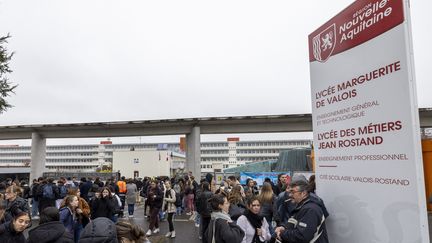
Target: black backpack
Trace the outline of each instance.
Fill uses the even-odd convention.
[[[182,206],[182,202],[181,197],[179,193],[175,192],[175,194],[176,200],[174,204],[176,207],[180,207]]]

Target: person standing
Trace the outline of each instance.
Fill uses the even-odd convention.
[[[147,194],[150,208],[150,219],[149,228],[146,234],[149,237],[152,233],[156,233],[160,232],[159,227],[159,222],[158,213],[162,206],[163,200],[164,195],[162,191],[158,186],[158,182],[153,180],[150,184],[150,187]]]
[[[201,184],[201,192],[198,199],[197,200],[197,210],[200,215],[201,220],[200,224],[201,228],[200,235],[203,241],[203,243],[207,243],[207,239],[208,238],[204,237],[211,219],[211,215],[212,211],[209,201],[212,198],[213,194],[210,189],[210,184],[206,181],[202,183]]]
[[[271,235],[269,229],[269,225],[265,217],[261,216],[260,213],[261,207],[260,202],[257,197],[253,196],[255,197],[250,198],[247,204],[247,209],[244,213],[244,215],[240,216],[237,221],[237,225],[246,233],[241,243],[257,243],[269,241],[271,239]]]
[[[39,219],[38,213],[39,215],[38,206],[38,200],[37,193],[39,184],[40,186],[40,181],[44,180],[41,177],[36,180],[37,179],[34,179],[32,184],[30,187],[31,208],[31,217],[34,219]]]
[[[52,178],[48,178],[46,182],[41,187],[40,185],[38,189],[39,201],[39,212],[43,211],[44,208],[52,206],[56,206],[56,199],[60,197],[58,188],[54,183],[54,179]]]
[[[128,205],[128,216],[131,217],[129,218],[134,217],[134,209],[136,201],[137,190],[137,186],[134,184],[132,179],[128,179],[127,181],[126,188],[126,202]]]
[[[115,212],[115,202],[111,193],[110,189],[107,187],[103,187],[100,191],[100,192],[95,194],[95,198],[94,199],[91,203],[91,219],[95,219],[99,217],[105,217],[111,220],[112,219]]]
[[[169,231],[169,232],[164,236],[174,238],[176,237],[173,223],[173,215],[175,214],[176,210],[175,201],[176,203],[176,193],[171,187],[171,182],[168,180],[166,180],[165,183],[166,192],[163,200],[163,204],[162,208],[165,210],[168,215]]]
[[[230,205],[225,195],[221,194],[214,194],[210,200],[211,206],[212,208],[211,221],[207,229],[205,236],[202,236],[207,238],[207,242],[228,243],[241,243],[244,237],[244,233],[242,229],[237,225],[233,222],[228,214],[229,207]]]
[[[75,243],[78,242],[80,234],[80,228],[78,228],[78,225],[77,210],[79,202],[78,197],[74,195],[68,195],[65,199],[65,206],[59,210],[59,217],[60,221],[64,226],[67,232],[73,235],[74,241]]]
[[[29,213],[29,209],[27,201],[19,196],[21,193],[21,188],[15,185],[10,185],[6,190],[5,194],[6,204],[5,217],[5,221],[9,221],[13,219],[14,216],[20,214],[18,213],[24,212]]]
[[[292,213],[292,216],[284,226],[278,227],[275,229],[277,239],[285,243],[304,242],[329,243],[325,223],[326,216],[323,211],[323,205],[320,205],[317,200],[312,199],[308,191],[308,183],[302,180],[291,183],[290,188],[290,198],[295,202],[296,206]]]
[[[119,189],[118,195],[120,198],[122,205],[118,214],[118,217],[121,218],[124,216],[124,212],[125,202],[127,190],[125,178],[123,175],[120,180],[116,183]]]
[[[271,224],[272,224],[273,217],[276,213],[277,212],[276,205],[276,197],[273,192],[271,184],[267,182],[264,182],[263,186],[260,193],[257,197],[260,203],[261,203],[260,210],[261,208],[260,215],[264,217],[269,225],[269,229],[271,234],[274,233],[274,230]]]

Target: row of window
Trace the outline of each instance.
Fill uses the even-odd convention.
[[[236,153],[241,154],[262,154],[275,153],[279,154],[281,150],[275,149],[255,149],[251,150],[245,149],[244,150],[240,149],[236,151],[238,152]]]
[[[201,158],[201,161],[228,161],[228,157],[222,158],[214,158],[210,157],[212,158]]]
[[[241,142],[237,143],[238,148],[239,147],[254,146],[283,146],[287,145],[292,146],[297,145],[295,146],[309,145],[313,142],[309,140],[304,140],[306,141],[274,141],[256,142]]]

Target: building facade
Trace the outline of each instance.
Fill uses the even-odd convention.
[[[46,151],[46,172],[82,172],[111,171],[113,166],[113,153],[123,151],[167,151],[181,154],[185,154],[180,147],[180,143],[166,143],[162,144],[154,143],[146,143],[114,144],[110,141],[101,141],[100,144],[82,145],[57,145],[47,146]],[[202,173],[222,172],[223,169],[236,167],[248,163],[269,160],[277,160],[280,151],[300,147],[311,147],[312,140],[271,140],[249,141],[242,141],[238,138],[228,138],[227,141],[217,142],[201,142],[201,169]],[[13,170],[15,168],[29,168],[31,161],[31,146],[4,145],[0,145],[0,174],[3,169]],[[173,161],[171,169],[183,168],[184,164],[180,161]]]

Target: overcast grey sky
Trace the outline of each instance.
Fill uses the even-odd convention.
[[[0,35],[12,34],[8,48],[16,53],[10,65],[14,72],[8,77],[19,86],[10,101],[15,107],[0,116],[0,125],[110,121],[197,117],[310,113],[311,106],[307,35],[350,4],[352,0],[324,1],[315,0],[305,1],[241,1],[237,0],[203,1],[178,0],[174,1],[95,1],[0,0]],[[430,13],[432,0],[411,1],[411,14],[419,107],[432,107],[431,82],[429,74],[432,39]]]

